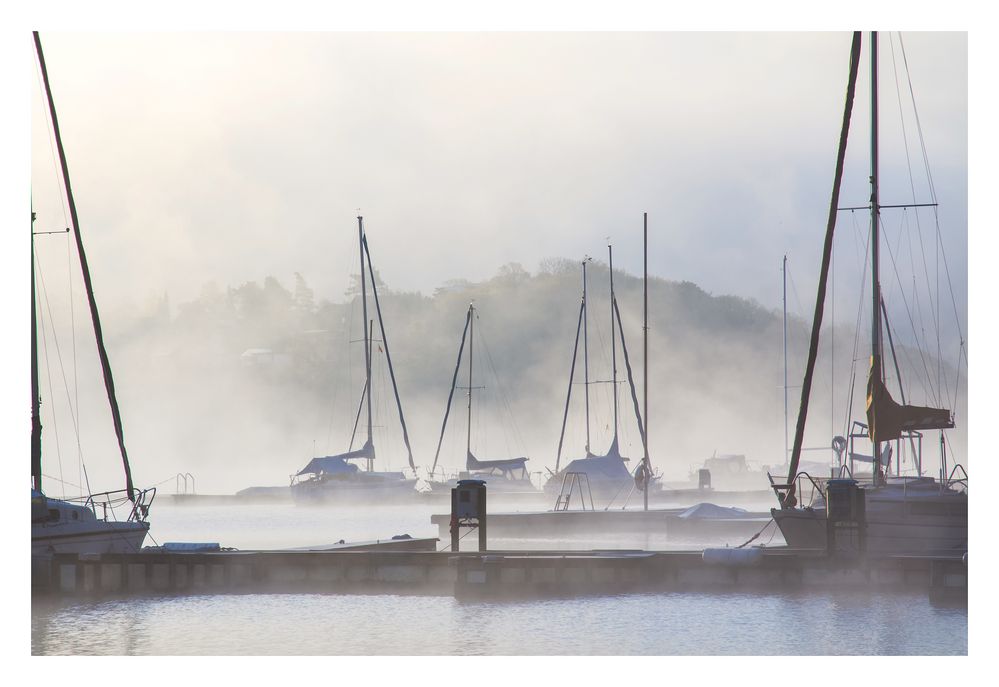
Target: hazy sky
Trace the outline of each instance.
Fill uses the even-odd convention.
[[[356,214],[363,213],[375,266],[389,287],[430,293],[450,278],[485,279],[512,261],[533,272],[544,258],[593,256],[605,261],[608,236],[615,244],[615,267],[640,273],[642,212],[649,212],[651,274],[694,282],[713,294],[734,294],[780,308],[780,256],[790,257],[790,309],[810,319],[831,188],[847,77],[850,33],[43,33],[42,37],[94,282],[107,329],[111,331],[167,292],[173,307],[197,297],[205,283],[232,286],[273,275],[290,288],[298,271],[321,299],[341,299],[357,263]],[[963,331],[967,335],[968,177],[968,50],[966,33],[904,33],[906,72],[898,35],[884,33],[881,46],[882,204],[932,202],[923,161],[928,159],[938,205],[939,225]],[[897,339],[907,342],[905,306],[927,310],[926,276],[933,285],[940,267],[944,360],[956,365],[956,335],[945,276],[934,247],[937,227],[932,211],[884,211],[883,281]],[[39,232],[68,226],[36,66],[31,75],[31,191]],[[829,319],[852,325],[856,318],[867,227],[865,213],[840,215]],[[840,205],[861,207],[869,197],[869,79],[865,47]],[[38,238],[38,257],[48,290],[56,294],[68,271],[67,236]],[[913,117],[909,83],[919,112]]]
[[[108,310],[168,292],[174,304],[196,297],[205,281],[227,286],[274,275],[290,286],[295,270],[302,273],[321,298],[341,298],[355,252],[357,209],[363,213],[377,267],[390,287],[429,292],[449,278],[484,279],[509,261],[533,270],[545,257],[605,256],[606,236],[616,244],[615,265],[637,273],[641,268],[641,212],[650,213],[650,272],[779,307],[779,257],[788,253],[797,294],[811,311],[846,83],[850,35],[843,33],[248,33],[43,34],[43,41],[99,298]],[[940,207],[940,227],[960,308],[967,299],[967,37],[964,33],[903,34],[913,91]],[[905,72],[896,79],[893,63],[902,63],[897,36],[882,35],[882,203],[913,202],[900,131],[906,125],[916,202],[929,201],[912,109],[900,120],[898,103],[909,109]],[[65,225],[37,78],[33,79],[32,192],[41,228]],[[868,194],[868,78],[864,55],[842,203],[863,206]],[[841,272],[857,262],[865,219],[858,217],[859,230],[841,221]],[[846,286],[860,279],[847,270],[836,282],[846,304]],[[923,239],[933,248],[932,214],[923,214]],[[902,214],[895,210],[884,221],[898,235]]]

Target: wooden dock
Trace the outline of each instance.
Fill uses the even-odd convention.
[[[882,592],[918,592],[942,599],[967,601],[967,565],[960,557],[901,556],[855,560],[833,559],[818,551],[793,551],[783,548],[757,549],[758,554],[740,557],[723,555],[732,552],[745,553],[752,551],[731,549],[677,552],[636,552],[510,553],[461,557],[456,559],[455,597],[465,599],[507,599],[598,594],[612,594],[646,592],[712,592],[717,593],[830,591],[843,590],[876,590]],[[723,554],[712,557],[711,551]]]
[[[369,547],[320,550],[186,552],[144,551],[139,553],[91,555],[59,554],[32,560],[32,593],[68,597],[96,598],[125,595],[231,593],[374,593],[444,595],[464,599],[503,599],[642,592],[789,592],[855,589],[926,594],[967,603],[967,557],[945,556],[899,556],[859,559],[836,559],[816,551],[795,551],[783,548],[659,552],[645,551],[510,551],[453,553],[428,550],[381,550]],[[414,540],[429,548],[436,540]]]

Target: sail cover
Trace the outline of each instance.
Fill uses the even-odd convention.
[[[603,455],[588,454],[585,458],[573,460],[564,468],[564,472],[573,472],[586,473],[588,477],[609,480],[626,480],[631,479],[631,473],[624,464],[625,458],[620,455],[616,438],[607,453]]]
[[[523,468],[527,468],[525,464],[528,459],[525,457],[520,457],[511,459],[491,460],[479,460],[469,451],[467,454],[467,459],[466,466],[469,471],[480,470],[498,469],[504,471],[509,471]]]
[[[883,381],[879,356],[872,356],[868,385],[867,412],[869,435],[872,439],[876,436],[878,441],[887,441],[900,438],[904,432],[909,431],[952,428],[954,424],[949,410],[909,405],[901,405],[894,401]]]
[[[358,466],[345,461],[353,459],[374,457],[373,445],[368,441],[361,449],[337,455],[313,458],[307,466],[296,475],[327,473],[350,473],[358,471]]]

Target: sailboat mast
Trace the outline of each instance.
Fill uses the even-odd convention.
[[[782,509],[796,506],[795,485],[803,438],[813,374],[818,352],[818,342],[823,316],[827,281],[831,257],[834,231],[854,98],[861,46],[861,32],[854,32],[850,56],[850,69],[833,185],[820,271],[818,288],[804,376],[801,388],[801,396],[786,485],[775,485]],[[782,488],[787,490],[781,495]]]
[[[643,502],[644,510],[648,511],[648,502],[649,480],[651,476],[648,442],[649,417],[648,412],[648,275],[647,262],[648,246],[647,213],[643,213],[643,416],[645,420],[645,432],[643,432],[643,447],[644,451],[643,466],[645,473],[645,487],[643,491]]]
[[[872,312],[871,355],[877,366],[876,372],[883,382],[883,371],[881,363],[881,321],[880,310],[881,300],[879,276],[879,193],[878,174],[879,170],[878,143],[878,32],[872,31],[870,36],[871,82],[871,149],[870,172],[871,194],[871,224]],[[878,484],[881,465],[881,449],[875,425],[872,429],[873,457],[873,478]]]
[[[583,295],[582,304],[583,330],[584,366],[584,387],[585,409],[586,441],[585,451],[588,456],[590,452],[590,415],[589,392],[588,362],[587,321],[587,290],[586,267],[591,258],[585,257],[582,263]]]
[[[457,358],[445,412],[438,444],[430,474],[434,474],[439,457],[453,398],[465,344],[471,318],[471,311],[469,311],[466,316]]]
[[[371,396],[372,386],[369,376],[366,382],[366,393],[365,395],[368,412],[368,444],[371,444],[373,449],[372,433],[371,408]],[[367,352],[369,360],[373,357],[373,320],[369,320],[366,327],[367,339]],[[366,460],[366,468],[369,473],[373,470],[373,455],[369,454]]]
[[[367,259],[367,267],[371,282],[372,293],[374,298],[375,309],[379,322],[381,337],[381,343],[383,348],[395,399],[409,464],[415,472],[416,467],[413,457],[411,445],[405,420],[397,382],[394,372],[388,339],[382,315],[375,277],[372,265],[369,247],[365,237],[362,243],[364,254]],[[371,338],[373,339],[373,332]]]
[[[365,379],[367,418],[367,439],[366,444],[372,444],[372,415],[371,392],[371,352],[369,346],[370,337],[369,332],[366,291],[363,218],[358,216],[358,229],[360,262],[362,309],[364,336],[365,364]],[[368,458],[369,468],[370,469],[372,459]]]
[[[31,215],[32,232],[31,237],[31,392],[32,396],[31,415],[32,426],[31,433],[31,464],[32,486],[34,490],[42,491],[41,453],[41,433],[40,412],[37,325],[35,285],[34,250],[34,237],[33,226],[35,219],[35,214],[32,210]]]
[[[788,461],[788,399],[787,344],[787,287],[786,270],[787,258],[785,253],[783,258],[782,267],[782,298],[783,320],[783,385],[784,407],[784,443],[785,449],[784,458]]]
[[[574,374],[579,345],[579,341],[585,307],[585,303],[581,300],[577,323],[577,329],[574,344],[565,406],[563,413],[563,419],[556,456],[556,462],[555,473],[559,471],[561,452],[563,447],[568,414],[571,398],[572,387],[574,382]],[[587,445],[587,454],[589,454],[589,448]]]
[[[469,364],[468,387],[468,402],[467,406],[468,416],[467,430],[466,455],[471,455],[470,444],[472,417],[472,401],[473,379],[474,320],[474,306],[470,303],[469,308]]]
[[[102,372],[126,479],[126,491],[129,499],[134,503],[136,497],[123,436],[123,430],[119,407],[116,398],[112,373],[105,345],[90,273],[80,231],[78,217],[68,169],[68,165],[62,140],[55,107],[40,40],[38,32],[33,32],[33,36],[48,103],[49,111],[69,207],[71,221],[89,305]]]
[[[616,353],[616,333],[614,321],[614,311],[615,301],[613,277],[613,263],[612,246],[608,243],[609,263],[610,291],[610,305],[612,349],[612,386],[613,408],[614,426],[613,430],[614,444],[616,445],[618,434],[618,407]]]

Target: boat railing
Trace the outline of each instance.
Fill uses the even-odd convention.
[[[968,475],[963,465],[959,464],[955,464],[948,477],[944,486],[949,487],[956,485],[962,485],[967,492],[968,486]],[[963,477],[955,477],[959,470]]]
[[[802,488],[806,479],[811,488],[809,495],[809,504],[814,503],[817,495],[822,495],[824,492],[822,487],[818,481],[805,471],[801,471],[796,476],[796,490],[799,495],[804,496],[804,492]]]
[[[138,495],[134,502],[129,518],[129,521],[144,522],[148,516],[149,511],[156,494],[156,487],[151,487],[146,489],[138,491]],[[193,486],[193,476],[192,478],[192,488]]]
[[[149,509],[155,497],[157,487],[152,487],[143,490],[133,490],[135,497],[134,501],[130,500],[128,490],[124,489],[96,493],[76,499],[66,499],[71,503],[77,503],[92,511],[97,518],[106,522],[118,520],[117,511],[127,503],[132,503],[126,522],[143,522],[148,516]]]
[[[456,480],[461,478],[461,470],[454,470],[448,471],[442,466],[439,471],[439,480],[443,482],[447,482],[452,479]],[[431,479],[432,478],[436,477],[438,473],[434,472],[430,472]]]
[[[821,495],[823,491],[822,487],[818,481],[805,471],[799,471],[790,483],[779,483],[775,482],[773,476],[767,473],[767,476],[776,495],[780,503],[783,504],[787,494],[793,485],[799,503],[805,503],[805,493],[801,487],[811,484],[811,490],[807,493],[809,505],[814,503],[817,495]]]

